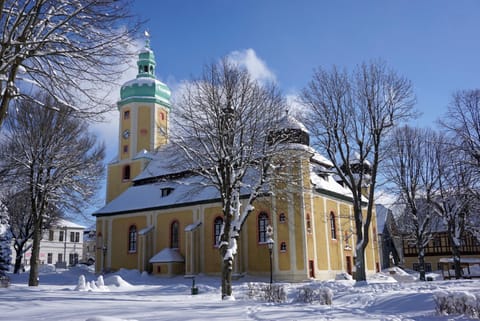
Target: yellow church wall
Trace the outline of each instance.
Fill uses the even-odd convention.
[[[185,227],[193,223],[193,215],[192,210],[183,210],[181,211],[170,212],[164,213],[159,213],[156,217],[156,224],[157,230],[155,243],[156,245],[156,253],[160,252],[162,249],[171,247],[171,224],[175,221],[179,221],[179,253],[185,257],[185,241],[186,243],[185,234]]]
[[[132,185],[132,179],[139,174],[143,168],[143,162],[140,160],[136,160],[129,163],[117,163],[108,165],[107,176],[107,189],[106,202],[108,203],[122,193],[129,187]],[[130,180],[123,180],[123,169],[125,165],[130,165]]]
[[[305,234],[302,214],[301,209],[302,204],[301,201],[300,194],[296,193],[293,198],[294,218],[293,216],[294,222],[295,247],[296,269],[299,270],[303,270],[305,267],[305,245],[304,238]]]
[[[246,235],[248,239],[248,247],[246,255],[248,256],[247,260],[248,264],[247,269],[252,272],[264,272],[269,271],[269,252],[268,247],[266,243],[259,243],[258,238],[258,218],[259,214],[263,212],[267,213],[269,220],[269,224],[272,225],[272,212],[269,208],[265,207],[256,206],[257,210],[252,212],[247,219],[246,223],[248,232]]]
[[[111,267],[114,271],[120,268],[134,269],[138,268],[138,247],[136,252],[130,253],[128,250],[128,235],[130,226],[134,225],[138,231],[145,227],[146,227],[146,218],[145,214],[139,214],[126,217],[116,217],[112,219],[112,230],[116,232],[111,235],[111,244],[109,244],[112,254],[110,258],[111,262]]]
[[[102,268],[104,267],[103,256],[104,255],[103,251],[103,247],[106,242],[108,239],[108,229],[106,228],[106,224],[105,220],[97,218],[96,223],[96,244],[95,271],[97,272],[101,272]]]
[[[317,268],[320,270],[328,270],[328,259],[327,244],[329,236],[325,234],[326,228],[328,227],[325,218],[324,198],[319,196],[314,196],[313,200],[315,209],[314,216],[316,249],[317,249]]]
[[[280,271],[290,271],[291,267],[290,251],[292,250],[290,247],[291,243],[289,234],[291,223],[292,222],[288,212],[288,204],[285,198],[281,195],[276,197],[276,202],[277,222],[276,227],[277,249],[279,249],[278,256],[278,267]],[[287,250],[283,252],[279,250],[282,242],[285,242],[287,246]],[[283,214],[285,218],[284,222],[280,220],[280,215]]]
[[[149,124],[151,123],[151,107],[141,106],[138,108],[137,123],[137,133],[138,131],[137,140],[137,149],[135,154],[144,149],[147,150],[151,150],[150,145],[151,137],[150,128]]]
[[[204,222],[203,226],[204,240],[204,269],[205,273],[217,273],[221,272],[221,260],[219,250],[215,243],[214,230],[214,221],[216,217],[221,217],[223,220],[223,214],[221,209],[218,205],[217,207],[210,207],[204,209]]]
[[[342,270],[341,257],[341,236],[339,215],[338,208],[338,201],[331,199],[327,199],[326,204],[326,213],[328,232],[328,241],[327,246],[329,246],[331,269],[334,270]],[[333,212],[335,217],[336,237],[332,237],[330,213]]]
[[[161,108],[157,108],[156,115],[156,127],[160,129],[156,131],[155,136],[155,140],[156,144],[155,148],[156,148],[161,145],[163,145],[167,143],[167,137],[164,133],[168,133],[168,111],[165,109]]]

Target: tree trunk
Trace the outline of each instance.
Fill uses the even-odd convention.
[[[421,250],[419,250],[418,260],[419,264],[419,277],[420,281],[424,281],[426,280],[425,271],[425,263],[423,249]]]
[[[33,236],[33,241],[30,262],[30,266],[29,281],[28,286],[39,286],[39,261],[40,243],[42,230],[41,227],[41,223],[39,219],[36,220]]]
[[[365,251],[365,247],[363,246],[358,246],[358,243],[357,245],[356,256],[355,267],[356,265],[355,281],[357,282],[362,281],[366,281],[366,271],[365,254],[364,256]]]
[[[362,281],[366,281],[366,268],[365,255],[365,251],[368,241],[364,232],[363,227],[362,213],[362,209],[354,204],[355,226],[357,239],[356,244],[356,248],[355,252],[356,258],[355,264],[356,268],[355,279],[357,282]],[[360,202],[358,200],[358,205]]]
[[[232,276],[233,264],[233,260],[224,260],[222,256],[222,263],[223,261],[222,268],[222,300],[227,299],[227,298],[232,296]]]
[[[455,272],[455,278],[458,279],[462,278],[463,271],[460,262],[460,254],[459,247],[452,243],[452,248],[453,260]]]
[[[21,269],[22,260],[23,248],[21,249],[16,251],[16,255],[14,269],[14,274],[19,274]]]

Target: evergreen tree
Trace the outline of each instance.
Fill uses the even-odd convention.
[[[0,277],[5,275],[5,274],[9,269],[11,261],[11,235],[9,231],[8,218],[8,214],[5,206],[0,202]]]

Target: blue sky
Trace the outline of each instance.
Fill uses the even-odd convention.
[[[479,87],[480,71],[480,1],[412,1],[349,1],[223,0],[200,1],[192,0],[168,0],[158,1],[136,0],[135,10],[142,18],[149,19],[146,26],[151,36],[151,44],[157,56],[157,76],[174,89],[176,83],[199,74],[203,65],[216,60],[235,51],[239,53],[251,48],[273,74],[278,84],[286,94],[295,94],[308,83],[314,68],[320,66],[328,68],[335,65],[351,69],[357,64],[381,57],[391,67],[412,81],[417,97],[417,108],[424,113],[420,120],[420,125],[427,126],[442,114],[454,90],[475,88]]]
[[[148,19],[145,28],[150,34],[151,46],[155,53],[157,62],[157,77],[167,84],[174,92],[180,83],[200,74],[203,66],[228,55],[247,67],[258,79],[274,80],[286,95],[295,96],[311,79],[313,69],[318,67],[329,68],[333,65],[353,69],[357,64],[374,59],[383,59],[392,68],[412,81],[417,99],[417,109],[423,114],[415,123],[420,126],[435,126],[435,121],[444,114],[452,93],[457,90],[479,88],[480,74],[480,0],[459,1],[429,0],[366,1],[262,0],[164,0],[160,1],[136,0],[134,10],[142,19]],[[108,144],[107,162],[116,157],[118,128],[118,115],[114,113],[109,123],[102,125],[101,136]],[[135,66],[131,72],[125,75],[125,81],[134,77],[136,72]],[[99,199],[104,199],[105,189],[99,192]],[[140,43],[145,43],[140,34]]]

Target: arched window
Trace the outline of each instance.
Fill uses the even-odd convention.
[[[218,247],[220,243],[220,236],[222,231],[223,221],[222,217],[219,216],[215,218],[214,223],[214,246]]]
[[[130,180],[131,173],[130,166],[131,165],[127,165],[123,167],[123,180]]]
[[[137,229],[135,225],[131,225],[129,228],[128,245],[128,250],[130,253],[138,251],[137,250]]]
[[[266,243],[267,239],[267,233],[268,219],[268,215],[264,212],[263,212],[259,214],[258,219],[258,242],[261,243]]]
[[[286,217],[285,213],[280,213],[279,218],[279,222],[281,223],[285,223],[286,221]]]
[[[280,252],[286,252],[287,250],[287,246],[286,242],[281,242],[280,247]]]
[[[307,214],[306,217],[306,224],[307,232],[310,233],[312,232],[311,227],[311,221],[310,214]]]
[[[336,230],[335,214],[332,212],[330,212],[330,219],[331,237],[333,239],[337,239]]]
[[[180,248],[179,247],[179,223],[178,221],[174,221],[171,225],[171,238],[170,247],[174,249]]]

